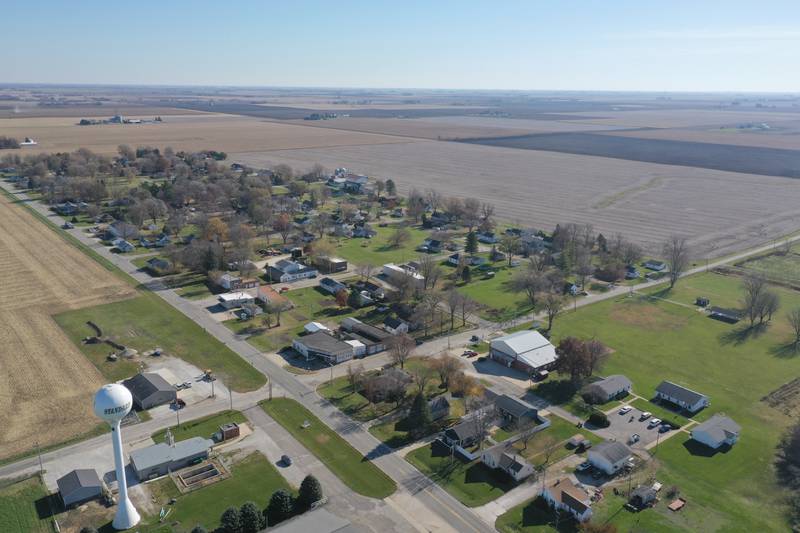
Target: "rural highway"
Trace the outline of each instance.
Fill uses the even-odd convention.
[[[416,522],[415,527],[423,531],[448,531],[475,532],[493,531],[493,524],[486,524],[477,515],[371,435],[362,424],[355,422],[316,394],[313,388],[268,358],[247,342],[238,338],[226,327],[212,318],[208,312],[163,286],[138,269],[126,256],[111,253],[109,249],[77,227],[68,232],[194,321],[269,378],[275,393],[294,398],[309,409],[379,467],[397,483],[399,491],[389,498],[402,503],[407,517]],[[665,283],[662,279],[631,287],[619,286],[607,292],[580,299],[574,304],[579,307]],[[690,275],[772,249],[775,245],[769,244],[688,270],[684,275]],[[483,337],[500,330],[500,325],[479,319],[479,329],[452,337],[451,341],[457,345],[474,333]],[[0,468],[1,477],[39,466],[35,457]],[[256,393],[234,394],[234,407],[245,409],[254,406],[258,396],[266,394],[263,389]],[[164,420],[154,420],[129,428],[129,433],[148,435],[164,424]],[[196,412],[190,409],[186,413],[187,417],[195,418],[224,409],[228,405],[211,404]],[[30,200],[27,204],[55,223],[60,224],[64,220],[52,214],[46,206]],[[502,380],[494,380],[498,387],[519,396],[527,391]],[[546,407],[571,420],[571,416],[554,406],[550,406],[542,399],[528,395],[538,407]],[[445,347],[448,339],[442,338],[426,345],[434,352]],[[2,186],[23,200],[28,200],[24,194],[13,190],[9,184],[2,182]],[[532,314],[514,321],[519,322],[542,317]],[[799,235],[789,240],[799,240]],[[71,446],[82,446],[85,442]]]

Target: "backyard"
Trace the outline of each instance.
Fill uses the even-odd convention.
[[[491,270],[496,274],[491,278],[476,269],[472,268],[472,280],[467,284],[459,283],[458,288],[459,292],[473,299],[484,307],[478,313],[482,318],[499,322],[510,320],[531,311],[530,302],[524,292],[514,291],[511,287],[511,281],[515,273],[524,267],[509,267],[506,262],[497,262]]]
[[[336,432],[326,425],[308,410],[296,401],[288,398],[276,398],[259,403],[263,410],[290,433],[307,449],[331,470],[346,485],[359,494],[369,497],[381,499],[390,495],[398,488],[392,479],[354,448]]]
[[[418,258],[421,253],[416,250],[431,233],[418,227],[407,227],[410,238],[404,243],[397,247],[393,247],[388,244],[389,237],[396,231],[396,225],[391,225],[387,227],[372,227],[378,234],[370,239],[360,238],[341,238],[329,237],[328,239],[333,246],[334,254],[346,260],[352,264],[369,263],[378,267],[387,263],[401,263]]]
[[[478,460],[468,461],[463,459],[457,454],[453,455],[448,447],[435,442],[410,452],[406,456],[406,460],[445,489],[453,496],[468,507],[474,507],[482,505],[494,500],[515,487],[516,483],[509,477],[503,473],[495,471],[487,467]]]
[[[161,347],[165,354],[183,359],[201,369],[210,368],[228,387],[238,392],[254,391],[266,382],[266,378],[249,364],[194,322],[152,293],[144,292],[138,297],[113,303],[70,311],[54,316],[56,321],[69,337],[108,380],[117,381],[136,373],[139,367],[138,361],[121,358],[116,361],[108,361],[107,356],[113,349],[105,344],[83,344],[82,339],[95,333],[86,322],[91,320],[101,328],[102,334],[121,344],[141,352]]]

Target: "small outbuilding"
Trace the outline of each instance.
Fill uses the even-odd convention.
[[[160,375],[156,373],[140,373],[124,381],[123,384],[132,394],[134,406],[138,409],[144,410],[161,405],[169,403],[177,399],[177,393],[175,387],[169,383]]]
[[[586,385],[583,389],[582,394],[585,399],[593,403],[604,403],[616,398],[623,396],[629,393],[632,387],[631,381],[625,375],[612,375],[600,380]]]
[[[70,472],[56,481],[60,496],[65,508],[69,508],[86,502],[96,498],[102,494],[103,484],[94,469],[77,469]]]
[[[629,502],[632,506],[638,509],[643,509],[653,504],[657,498],[657,491],[651,486],[639,486],[631,492]]]
[[[605,441],[593,447],[588,453],[588,460],[594,467],[608,475],[612,475],[623,468],[632,455],[631,450],[625,445],[616,441]]]

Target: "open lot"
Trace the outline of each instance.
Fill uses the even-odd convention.
[[[44,447],[96,429],[98,424],[91,411],[91,396],[103,381],[101,375],[71,342],[51,318],[52,314],[127,298],[134,294],[133,289],[80,251],[7,197],[0,193],[0,275],[4,281],[0,285],[0,366],[0,423],[4,429],[0,438],[0,460],[31,449],[37,439]]]
[[[661,444],[656,454],[658,480],[668,486],[676,484],[689,503],[681,515],[689,530],[716,531],[785,531],[781,489],[776,484],[770,467],[779,438],[790,419],[777,409],[770,408],[761,398],[780,387],[800,372],[800,357],[784,348],[791,334],[784,313],[800,304],[800,294],[777,288],[783,306],[766,329],[748,332],[743,324],[732,325],[712,320],[690,306],[695,297],[701,295],[710,297],[713,305],[734,306],[741,296],[740,277],[703,274],[681,280],[673,291],[658,295],[671,301],[624,297],[585,307],[561,317],[554,323],[554,342],[566,335],[596,338],[615,350],[602,370],[603,374],[624,374],[632,380],[634,393],[649,399],[661,380],[668,379],[709,395],[712,405],[692,418],[703,421],[716,412],[724,412],[743,426],[741,440],[730,451],[714,453],[691,442],[687,433],[679,433]],[[639,514],[640,526],[655,530],[670,530],[671,518],[667,509],[658,509]],[[596,511],[601,516],[612,517],[620,509],[607,500]]]
[[[570,154],[485,146],[451,142],[418,141],[413,143],[288,150],[231,155],[231,159],[256,166],[284,162],[301,169],[317,161],[330,168],[343,165],[377,177],[395,179],[402,194],[415,187],[421,190],[434,186],[445,194],[479,198],[494,203],[498,219],[549,230],[558,222],[588,223],[607,235],[619,232],[647,247],[650,253],[658,253],[662,242],[672,233],[688,236],[696,255],[702,257],[707,253],[719,256],[767,241],[772,237],[796,231],[800,200],[800,191],[795,180],[790,179]],[[763,198],[770,198],[771,209],[763,209]]]
[[[77,126],[80,116],[15,119],[0,119],[0,130],[4,135],[18,138],[31,137],[37,140],[38,146],[13,151],[20,154],[55,151],[68,151],[83,148],[106,154],[116,153],[119,144],[156,146],[161,148],[170,146],[177,150],[195,151],[205,149],[242,152],[268,150],[325,147],[392,142],[407,142],[402,138],[364,133],[312,128],[266,121],[255,118],[213,114],[165,115],[162,123],[134,124],[114,124]],[[139,118],[154,118],[150,115],[135,115]]]

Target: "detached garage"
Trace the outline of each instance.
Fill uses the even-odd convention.
[[[172,402],[177,399],[177,393],[174,386],[167,382],[163,377],[156,373],[140,373],[124,381],[123,385],[131,391],[134,405],[137,409],[144,410],[164,404]]]
[[[69,508],[89,501],[98,497],[102,494],[103,486],[102,482],[94,469],[77,469],[70,472],[56,481],[58,489],[65,508]]]

